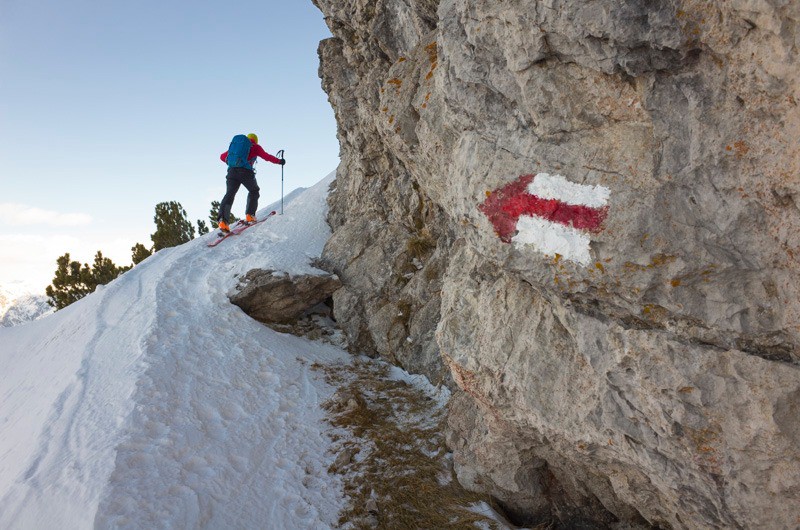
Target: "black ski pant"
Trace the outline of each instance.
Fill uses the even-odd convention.
[[[260,195],[260,189],[256,181],[255,174],[253,170],[247,168],[236,167],[229,168],[226,179],[226,193],[221,202],[219,212],[220,219],[229,222],[230,215],[235,196],[240,186],[244,186],[248,191],[247,203],[245,213],[254,216],[256,212]]]

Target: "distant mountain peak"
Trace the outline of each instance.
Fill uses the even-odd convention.
[[[5,287],[0,287],[0,327],[10,327],[34,320],[52,312],[52,308],[47,302],[47,297],[43,295],[38,295],[13,287],[11,288]]]

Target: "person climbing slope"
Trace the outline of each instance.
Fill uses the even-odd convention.
[[[232,140],[228,150],[220,155],[220,159],[228,165],[228,170],[226,178],[226,193],[221,202],[219,210],[218,224],[221,232],[230,232],[229,219],[234,199],[239,187],[243,185],[248,191],[245,223],[256,223],[255,213],[257,208],[260,189],[256,181],[254,166],[258,157],[278,165],[285,165],[285,159],[276,157],[266,152],[258,143],[257,134],[251,133],[247,135],[236,135]]]

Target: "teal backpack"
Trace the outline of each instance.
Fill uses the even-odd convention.
[[[228,168],[241,167],[253,170],[252,164],[248,160],[248,158],[252,144],[249,138],[242,134],[234,136],[230,144],[227,157]]]

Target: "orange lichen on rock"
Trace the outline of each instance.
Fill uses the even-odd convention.
[[[425,47],[426,52],[427,50],[429,60],[431,64],[431,67],[425,78],[426,80],[430,80],[433,76],[433,71],[437,68],[438,64],[438,59],[437,42],[435,41]]]
[[[736,158],[741,158],[749,152],[749,148],[745,142],[740,140],[734,143],[734,149],[736,153]]]
[[[438,59],[437,42],[433,40],[433,42],[426,46],[425,49],[427,52],[431,63],[435,63]]]

